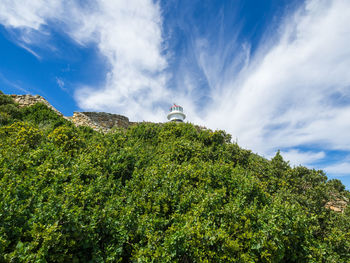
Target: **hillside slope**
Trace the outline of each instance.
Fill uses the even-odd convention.
[[[347,200],[350,196],[339,180],[328,180],[322,171],[311,170],[301,166],[293,168],[277,153],[273,160],[268,160],[241,148],[223,131],[200,130],[191,124],[180,123],[142,124],[104,134],[87,127],[76,127],[42,103],[19,109],[10,97],[0,94],[0,262],[350,262],[350,209],[345,207],[338,213],[327,208],[333,200]]]

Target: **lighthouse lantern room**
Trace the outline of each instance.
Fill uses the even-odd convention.
[[[168,114],[167,119],[171,121],[182,122],[183,122],[186,117],[186,116],[183,112],[183,108],[181,106],[174,104],[170,109],[170,113]]]

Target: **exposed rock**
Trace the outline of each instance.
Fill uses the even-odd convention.
[[[347,198],[343,197],[339,197],[326,203],[325,207],[332,210],[336,212],[344,212],[348,204],[349,200]]]
[[[127,117],[120,115],[102,112],[74,112],[73,116],[69,117],[63,116],[63,114],[56,109],[45,99],[39,95],[10,95],[16,103],[18,103],[19,107],[24,107],[33,105],[37,103],[42,103],[44,104],[53,110],[59,115],[73,122],[77,126],[88,126],[95,130],[104,132],[108,132],[111,128],[116,127],[127,128],[131,125],[137,124],[135,122],[129,122],[129,119]]]
[[[33,105],[37,103],[42,103],[44,104],[55,111],[58,115],[63,116],[62,113],[61,113],[56,109],[46,100],[41,96],[39,95],[10,95],[15,102],[19,104],[19,107],[24,107]]]
[[[76,126],[88,126],[94,129],[99,131],[108,132],[111,128],[116,127],[127,128],[134,123],[130,123],[128,118],[124,116],[120,115],[102,112],[74,112],[73,116],[66,118],[71,120]]]

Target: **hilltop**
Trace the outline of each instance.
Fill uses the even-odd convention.
[[[65,118],[49,104],[42,102],[24,105],[16,103],[12,97],[0,93],[0,262],[350,262],[350,210],[347,205],[350,194],[339,180],[329,180],[323,171],[311,169],[302,166],[291,167],[278,152],[269,160],[240,147],[231,141],[231,136],[225,132],[202,129],[188,123],[135,123],[125,126],[112,124],[106,133],[101,129],[76,124],[72,119]]]

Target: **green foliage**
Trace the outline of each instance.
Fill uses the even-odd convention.
[[[78,137],[76,133],[76,129],[70,126],[59,126],[54,130],[50,133],[49,133],[47,137],[49,141],[50,141],[56,146],[63,149],[63,151],[67,152],[76,150],[84,146],[83,140]]]
[[[42,103],[35,103],[37,104],[27,107],[21,109],[24,122],[25,121],[31,122],[44,128],[52,130],[62,125],[71,126],[73,125],[68,121],[59,116],[58,114],[44,104]]]
[[[3,125],[8,124],[14,119],[19,119],[21,116],[21,111],[17,108],[15,103],[11,97],[4,95],[0,90],[0,126]]]
[[[21,110],[7,96],[0,94],[1,105],[12,105],[7,108],[1,108],[7,115],[0,127],[0,262],[350,262],[350,210],[339,213],[326,209],[325,204],[336,197],[350,198],[349,194],[339,180],[328,180],[322,171],[311,170],[301,166],[293,168],[278,153],[271,161],[241,148],[231,141],[231,137],[222,131],[201,130],[190,124],[180,123],[149,124],[145,123],[133,126],[127,130],[117,129],[107,134],[96,132],[87,127],[75,127],[41,103]]]

